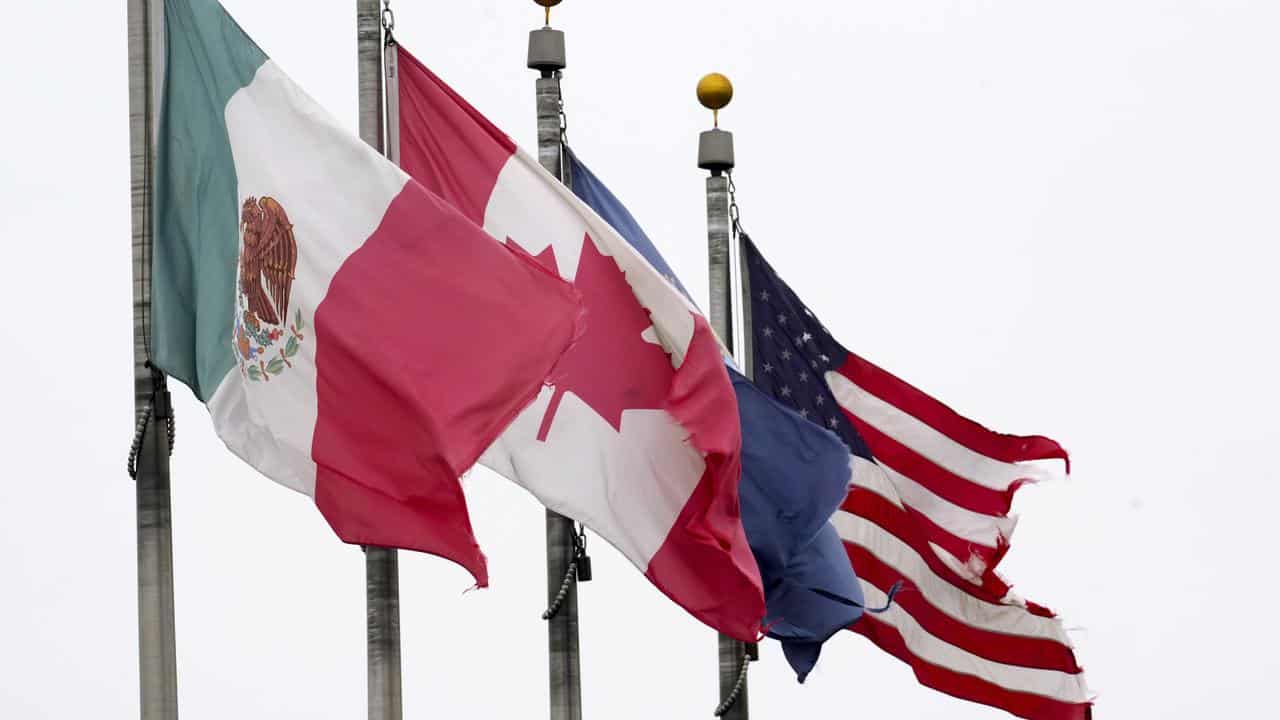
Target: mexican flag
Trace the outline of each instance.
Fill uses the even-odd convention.
[[[206,402],[217,431],[230,449],[265,475],[312,498],[336,533],[346,542],[418,550],[446,557],[466,567],[483,587],[487,582],[485,561],[474,539],[458,478],[534,398],[582,328],[578,291],[518,250],[496,243],[475,224],[342,128],[248,38],[215,0],[166,0],[163,92],[157,143],[154,223],[152,361]]]

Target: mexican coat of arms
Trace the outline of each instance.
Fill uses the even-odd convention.
[[[298,353],[307,329],[301,309],[295,309],[290,317],[290,296],[298,259],[298,248],[292,225],[284,208],[275,198],[265,196],[260,199],[250,196],[243,202],[240,225],[242,241],[238,273],[237,311],[234,328],[234,343],[241,372],[252,382],[263,382],[280,375],[293,366],[291,361]]]

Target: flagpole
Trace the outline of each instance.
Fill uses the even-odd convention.
[[[733,353],[732,290],[730,266],[732,227],[730,208],[730,181],[728,174],[734,166],[732,134],[718,128],[718,111],[727,105],[732,96],[732,87],[727,78],[717,73],[703,77],[698,86],[698,96],[703,105],[715,113],[716,128],[701,133],[699,146],[698,167],[711,172],[706,181],[709,276],[709,318],[712,328]],[[718,659],[720,702],[716,715],[733,720],[745,720],[749,717],[747,683],[747,662],[754,648],[722,633],[719,637]]]
[[[548,611],[544,615],[548,625],[549,655],[549,703],[551,720],[582,720],[579,647],[577,547],[574,522],[548,509],[546,515],[546,538]],[[541,165],[563,182],[565,174],[562,140],[562,100],[560,88],[560,71],[566,67],[564,33],[550,28],[550,9],[562,0],[534,0],[546,9],[546,26],[530,33],[527,66],[541,73],[535,84],[536,94],[538,156]]]
[[[162,65],[163,3],[146,0],[129,0],[127,7],[128,37],[134,345],[135,439],[130,454],[130,470],[135,479],[136,509],[140,714],[142,720],[176,720],[178,715],[169,455],[172,442],[172,414],[163,375],[149,366],[149,342],[151,299],[151,221],[155,131],[158,102],[157,68]]]
[[[368,720],[402,720],[402,711],[398,569],[398,555],[395,549],[366,547],[366,603]],[[384,138],[383,87],[383,30],[384,9],[388,18],[391,12],[376,0],[356,0],[357,15],[359,126],[361,138],[380,152],[386,153]]]

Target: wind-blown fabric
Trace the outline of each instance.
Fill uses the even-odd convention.
[[[152,344],[154,364],[187,385],[209,408],[215,428],[229,448],[268,477],[312,498],[336,533],[348,543],[411,549],[441,555],[466,567],[481,586],[487,583],[486,561],[475,541],[458,478],[536,396],[580,330],[581,299],[572,287],[519,253],[495,244],[483,230],[340,127],[268,59],[214,0],[165,0],[166,68],[159,134],[155,201]],[[487,350],[500,338],[504,353]]]
[[[1091,697],[1063,626],[1047,608],[1020,599],[994,570],[1008,548],[1015,521],[1008,515],[1014,492],[1027,482],[1049,479],[1061,474],[1048,465],[1067,462],[1066,450],[1047,437],[1002,435],[986,429],[841,346],[748,240],[742,244],[751,304],[755,383],[775,398],[836,432],[872,472],[855,472],[854,485],[833,521],[869,604],[877,605],[899,578],[909,584],[892,608],[882,615],[868,615],[851,628],[910,665],[922,684],[963,699],[997,707],[1030,720],[1080,720],[1091,715]]]
[[[587,330],[570,349],[541,394],[484,455],[481,463],[528,489],[548,508],[585,524],[617,548],[664,593],[710,627],[747,642],[758,638],[765,607],[759,574],[742,527],[738,491],[741,445],[734,394],[715,336],[700,312],[618,233],[415,58],[398,47],[399,157],[403,168],[501,241],[531,254],[570,283],[583,296]],[[509,351],[497,341],[490,350],[498,355]]]
[[[839,437],[809,421],[752,385],[746,377],[731,369],[743,438],[743,474],[740,486],[744,526],[762,577],[766,594],[768,635],[781,641],[785,655],[802,683],[816,664],[823,642],[861,617],[863,599],[861,588],[829,521],[849,490],[853,468],[866,461],[853,458]],[[568,156],[572,189],[677,287],[684,289],[666,261],[625,206],[575,153],[569,152]]]
[[[849,490],[852,466],[850,455],[838,438],[773,400],[743,376],[731,370],[738,399],[744,439],[742,494],[744,524],[765,584],[768,610],[767,635],[780,641],[788,661],[802,683],[815,666],[823,643],[842,629],[858,621],[862,617],[864,598],[856,577],[841,548],[829,519]]]

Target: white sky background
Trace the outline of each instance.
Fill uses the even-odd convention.
[[[1280,3],[1222,0],[817,2],[568,0],[553,16],[569,40],[565,89],[573,146],[628,205],[696,296],[706,298],[704,174],[695,167],[697,133],[711,124],[692,91],[700,74],[719,69],[734,79],[738,96],[722,118],[737,140],[739,198],[745,224],[781,273],[845,344],[999,431],[1050,434],[1074,453],[1072,481],[1024,491],[1017,505],[1023,519],[1004,569],[1021,593],[1064,614],[1106,718],[1262,717],[1273,701],[1276,672],[1273,566],[1278,387],[1275,309],[1280,186]],[[0,718],[137,717],[134,492],[123,468],[132,430],[126,31],[123,2],[4,2],[0,47],[4,160],[0,164],[0,235],[9,254],[0,300],[11,312],[0,338],[6,478],[0,482]],[[180,693],[183,719],[364,717],[365,687],[363,555],[338,541],[309,501],[260,477],[220,446],[205,410],[177,386],[178,444],[172,464]],[[470,578],[446,561],[402,552],[403,665],[406,718],[546,716],[543,510],[517,486],[478,470],[468,485],[473,519],[491,563],[492,589],[464,594]],[[587,718],[709,718],[716,701],[716,636],[663,597],[611,548],[594,539],[595,580],[581,588],[584,707]],[[524,68],[527,32],[542,22],[533,2],[395,0],[401,41],[526,147],[535,145],[533,73]],[[753,717],[1004,718],[918,686],[908,668],[848,632],[831,641],[808,684],[797,686],[776,644],[766,643],[750,678]],[[355,132],[356,105],[354,4],[348,0],[223,0],[270,56]]]

